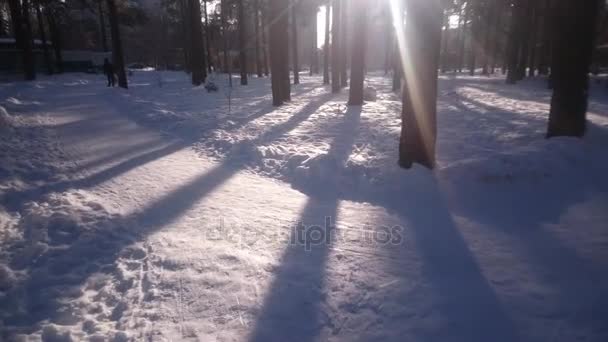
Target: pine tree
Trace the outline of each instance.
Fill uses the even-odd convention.
[[[366,0],[356,0],[353,2],[355,15],[353,23],[353,27],[354,37],[358,38],[353,40],[351,58],[351,75],[348,105],[362,105],[363,101],[365,60],[366,48],[367,19]]]
[[[268,17],[273,19],[269,24],[269,39],[270,47],[269,51],[271,71],[271,81],[273,100],[273,106],[279,106],[290,99],[289,62],[289,40],[288,31],[289,25],[288,14],[289,0],[269,0]]]
[[[189,20],[190,28],[190,45],[192,76],[192,84],[196,86],[200,85],[205,82],[207,75],[207,70],[205,62],[205,53],[202,21],[201,8],[199,0],[189,0],[189,10],[190,16]]]
[[[435,166],[436,120],[437,79],[441,44],[442,9],[440,0],[427,0],[425,1],[413,1],[407,2],[407,18],[406,39],[410,68],[408,68],[405,77],[407,85],[403,94],[402,127],[399,151],[399,166],[406,168],[410,168],[414,162],[430,168]]]
[[[562,0],[556,0],[554,10],[553,33],[560,38],[554,40],[552,64],[551,69],[553,88],[553,93],[547,133],[547,137],[562,136],[584,136],[586,128],[586,117],[589,80],[589,70],[592,58],[593,45],[596,29],[596,22],[601,2],[597,0],[576,1]]]
[[[112,48],[114,69],[118,77],[118,86],[127,89],[128,85],[125,70],[123,52],[122,47],[120,30],[119,29],[118,16],[114,0],[107,0],[107,6],[108,8],[112,42],[113,50]]]

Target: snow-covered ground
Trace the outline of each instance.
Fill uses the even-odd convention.
[[[346,92],[333,96],[317,77],[302,76],[303,83],[293,88],[293,102],[279,108],[271,107],[268,79],[251,78],[249,86],[226,90],[224,76],[215,76],[221,91],[212,94],[190,86],[184,73],[134,72],[129,90],[107,89],[101,76],[72,74],[0,85],[0,340],[99,341],[602,341],[608,340],[608,141],[608,100],[604,87],[593,83],[587,137],[544,140],[550,93],[539,78],[508,87],[501,78],[443,76],[440,80],[438,166],[434,172],[418,167],[404,171],[396,166],[400,100],[390,92],[390,80],[379,74],[368,75],[368,84],[378,90],[378,99],[361,107],[345,107]]]

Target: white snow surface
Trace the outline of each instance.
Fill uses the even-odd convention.
[[[346,107],[346,90],[334,96],[318,77],[301,76],[302,84],[293,87],[292,102],[277,108],[271,106],[269,79],[249,78],[250,85],[227,89],[224,75],[213,75],[221,91],[212,94],[189,84],[187,74],[148,71],[132,73],[129,90],[105,88],[101,76],[78,74],[43,77],[35,82],[0,83],[0,341],[535,341],[608,341],[608,99],[603,86],[592,83],[588,134],[584,139],[566,138],[544,139],[550,96],[542,79],[527,80],[510,87],[499,77],[444,76],[440,77],[438,167],[432,172],[418,166],[406,171],[396,166],[400,121],[400,101],[390,90],[390,77],[371,73],[366,82],[377,98],[361,107]]]

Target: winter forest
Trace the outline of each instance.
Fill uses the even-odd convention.
[[[249,342],[320,341],[608,342],[608,0],[0,0],[0,342],[245,341]]]

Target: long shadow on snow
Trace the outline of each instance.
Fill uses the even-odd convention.
[[[94,273],[111,273],[115,266],[114,262],[125,253],[125,248],[152,233],[169,225],[192,206],[230,178],[244,167],[240,159],[228,156],[223,162],[178,188],[171,193],[151,203],[142,210],[125,217],[116,217],[106,222],[100,223],[95,230],[82,233],[73,237],[73,241],[66,241],[66,236],[58,235],[59,241],[54,241],[50,238],[49,245],[64,245],[59,248],[53,248],[42,252],[35,258],[17,258],[11,261],[12,268],[24,271],[28,276],[22,283],[14,287],[0,301],[0,306],[5,309],[0,317],[5,325],[17,327],[25,332],[31,327],[43,321],[61,324],[75,324],[75,319],[66,307],[65,303],[80,296],[80,287]],[[315,112],[322,102],[318,101],[306,106],[291,119],[266,132],[264,141],[288,132]],[[13,248],[20,250],[33,249],[37,244],[37,237],[26,234],[26,242]],[[119,304],[110,318],[116,322],[123,315]],[[78,230],[70,227],[53,227],[52,220],[48,229],[51,236],[53,230]],[[114,171],[108,171],[103,178],[109,178],[128,167],[120,166]],[[254,145],[257,141],[242,142],[243,145]],[[129,168],[140,164],[131,161]],[[181,149],[181,144],[169,148]]]
[[[319,339],[323,327],[331,324],[327,317],[321,316],[321,307],[324,301],[325,271],[334,232],[339,200],[335,193],[325,192],[322,197],[310,196],[307,203],[300,216],[299,223],[292,231],[289,244],[281,259],[279,268],[275,275],[257,319],[255,327],[249,340],[253,342],[278,341],[313,341]],[[329,160],[337,165],[344,163],[350,154],[357,134],[361,111],[361,107],[349,107],[344,117],[345,127],[334,140],[327,155]],[[325,185],[331,186],[331,182]]]

